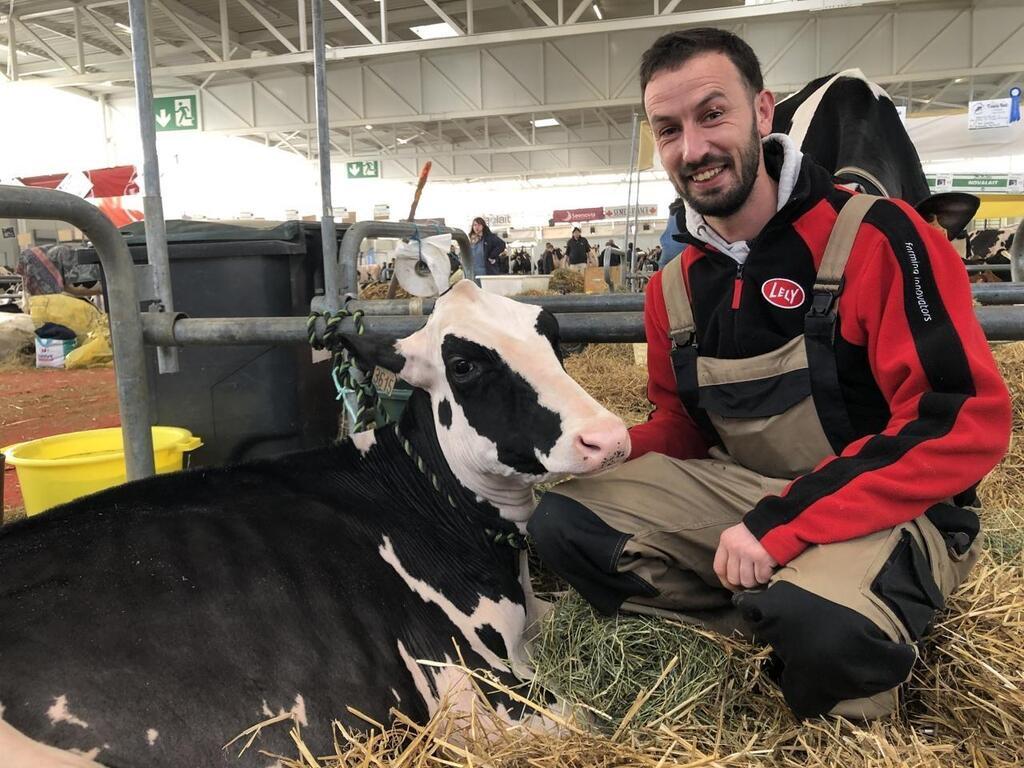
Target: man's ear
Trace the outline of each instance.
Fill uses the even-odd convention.
[[[760,92],[755,96],[754,103],[754,113],[759,135],[763,138],[772,133],[775,105],[775,98],[772,91],[765,89]]]

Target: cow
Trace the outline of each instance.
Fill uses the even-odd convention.
[[[964,206],[958,195],[931,195],[918,154],[890,96],[881,86],[868,80],[858,68],[815,78],[799,91],[776,104],[773,122],[773,131],[789,134],[798,148],[828,170],[837,182],[867,193],[902,199],[915,206],[926,219],[936,219],[951,239],[964,229],[978,206]]]
[[[93,494],[0,530],[0,763],[6,768],[93,765],[165,767],[269,764],[250,750],[241,763],[221,748],[243,728],[268,716],[290,713],[315,755],[331,751],[333,717],[353,729],[367,726],[349,707],[383,724],[390,721],[392,707],[422,723],[448,695],[468,696],[463,674],[417,661],[462,661],[510,686],[528,674],[522,647],[532,595],[521,538],[533,506],[532,485],[562,476],[602,471],[624,460],[630,447],[624,423],[583,391],[561,368],[556,318],[542,309],[482,291],[464,279],[440,297],[424,328],[397,342],[353,334],[341,340],[359,360],[391,370],[415,388],[399,422],[327,447],[233,466],[156,476]],[[274,731],[262,734],[256,748],[282,754],[291,747]],[[491,702],[511,719],[523,714],[512,699],[495,692]]]
[[[989,270],[971,273],[971,282],[998,282],[1011,280],[1011,273],[1009,269],[1012,259],[1012,249],[1017,227],[975,230],[967,236],[967,253],[965,261],[967,265],[1005,265],[1006,270]]]

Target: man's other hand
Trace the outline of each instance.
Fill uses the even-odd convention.
[[[745,525],[741,523],[727,529],[721,534],[713,565],[715,573],[726,588],[735,591],[745,588],[752,588],[768,582],[778,564]]]

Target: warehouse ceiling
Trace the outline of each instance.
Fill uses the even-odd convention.
[[[786,95],[818,75],[858,66],[914,114],[962,111],[969,100],[999,97],[1024,79],[1024,2],[1008,0],[578,0],[324,0],[328,64],[328,110],[335,160],[378,160],[383,177],[409,178],[429,159],[436,176],[458,178],[553,175],[621,171],[628,168],[634,113],[639,108],[638,65],[641,52],[664,30],[699,25],[729,27],[750,42],[762,61],[768,87]],[[148,0],[155,95],[197,94],[202,131],[243,136],[314,159],[316,146],[309,0]],[[134,115],[128,0],[0,0],[0,78],[72,90],[102,100],[114,120]],[[421,39],[423,26],[444,30],[448,38]]]

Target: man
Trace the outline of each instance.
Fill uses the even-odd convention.
[[[640,73],[644,102],[663,165],[685,204],[676,217],[685,251],[649,280],[645,311],[652,418],[631,430],[631,461],[604,475],[560,485],[544,496],[529,526],[542,558],[603,613],[626,610],[681,615],[725,631],[740,630],[773,647],[773,672],[789,705],[800,718],[831,714],[870,720],[893,711],[899,686],[908,679],[922,635],[949,593],[965,578],[980,548],[973,486],[1006,452],[1010,427],[1009,398],[974,314],[965,273],[947,239],[902,202],[861,196],[839,187],[784,135],[769,135],[774,105],[752,49],[729,32],[697,29],[663,35],[644,56]]]
[[[583,271],[588,263],[591,247],[587,239],[583,237],[579,227],[574,227],[571,234],[571,238],[567,242],[565,255],[569,268],[579,271]]]

